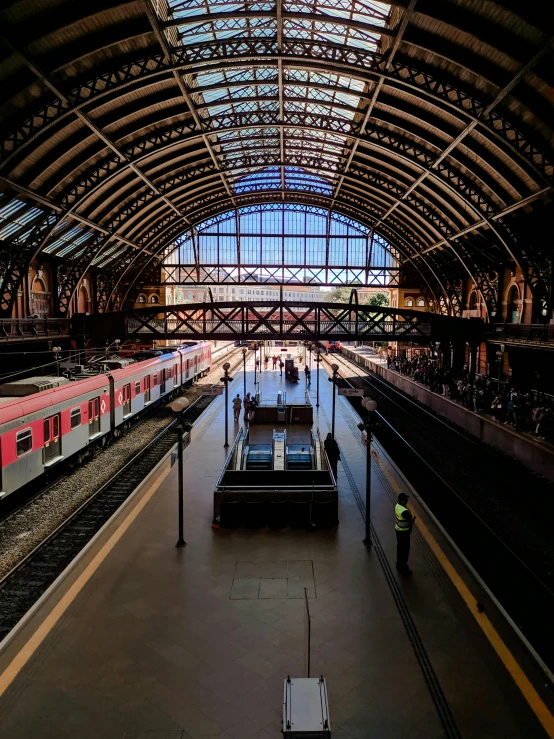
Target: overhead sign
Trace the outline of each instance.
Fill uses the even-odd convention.
[[[363,397],[364,393],[364,389],[352,388],[338,388],[338,395],[346,396],[350,397],[355,396],[359,396]]]
[[[221,395],[223,394],[224,388],[223,386],[216,386],[218,387],[208,388],[202,389],[202,395],[214,396]]]

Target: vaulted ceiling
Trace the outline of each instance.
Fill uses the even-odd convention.
[[[387,240],[427,285],[446,311],[460,313],[462,281],[470,275],[480,290],[492,319],[496,316],[500,264],[519,264],[538,304],[551,306],[552,286],[551,189],[554,180],[552,18],[541,1],[402,0],[388,4],[366,0],[272,0],[267,2],[206,0],[139,0],[117,3],[106,0],[21,0],[3,3],[0,18],[0,314],[8,316],[29,264],[43,252],[59,258],[59,313],[64,314],[83,274],[95,268],[101,309],[117,306],[177,237],[213,215],[247,205],[271,202],[303,203],[333,210],[363,223]]]

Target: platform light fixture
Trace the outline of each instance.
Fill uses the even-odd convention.
[[[243,397],[247,396],[246,395],[246,358],[247,350],[244,346],[241,351],[243,359],[243,390],[244,388]]]
[[[371,533],[371,455],[372,433],[378,425],[374,420],[373,415],[377,408],[377,403],[372,397],[364,397],[361,402],[362,407],[368,412],[364,421],[358,424],[358,428],[366,433],[366,492],[365,507],[366,511],[365,522],[365,536],[363,543],[368,546],[372,546]]]
[[[331,433],[334,439],[335,437],[335,417],[336,395],[337,377],[339,369],[338,364],[334,363],[331,366],[331,368],[333,373],[332,377],[328,378],[333,385],[332,396],[332,428]]]
[[[184,474],[183,451],[184,447],[183,438],[184,431],[190,433],[192,425],[183,421],[183,412],[189,405],[189,400],[183,396],[172,401],[170,405],[171,410],[177,414],[176,425],[177,436],[178,484],[178,540],[175,546],[179,548],[185,547],[186,543],[184,539]]]
[[[316,363],[316,388],[317,386],[316,393],[316,408],[319,408],[319,374],[320,364],[322,360],[321,357],[321,351],[319,348],[315,348],[315,355],[314,360]]]
[[[227,362],[223,364],[222,368],[224,372],[224,376],[220,380],[224,383],[225,391],[225,440],[224,447],[226,448],[229,446],[228,441],[228,387],[233,378],[229,374],[230,364],[231,363]]]

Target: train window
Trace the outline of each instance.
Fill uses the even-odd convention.
[[[140,381],[136,381],[138,382],[135,382],[135,395],[136,395],[140,394],[141,390],[141,385]]]
[[[17,433],[16,438],[16,453],[17,457],[20,457],[32,450],[32,431],[30,428],[24,430]]]
[[[158,383],[158,376],[156,372],[153,376],[153,386],[156,386]]]
[[[73,408],[70,413],[70,424],[71,430],[81,425],[81,408]]]

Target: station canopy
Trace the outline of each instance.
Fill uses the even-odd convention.
[[[208,0],[89,0],[25,0],[2,5],[1,20],[0,187],[0,313],[9,315],[29,265],[48,253],[58,266],[58,312],[65,313],[84,273],[94,271],[99,310],[131,304],[141,284],[156,279],[161,263],[185,267],[186,280],[253,280],[252,266],[269,279],[298,279],[316,284],[387,284],[406,268],[445,312],[460,314],[464,280],[473,279],[492,318],[496,315],[501,264],[519,266],[539,305],[552,304],[552,254],[543,236],[551,221],[552,155],[552,22],[541,3],[483,3],[477,0],[400,0],[392,4],[362,0],[235,2]],[[296,232],[262,233],[268,224],[277,224],[279,212],[282,226],[294,220]],[[260,233],[240,228],[257,212]]]

